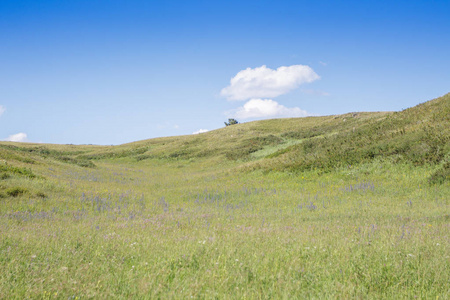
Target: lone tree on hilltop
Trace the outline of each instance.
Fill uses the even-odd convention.
[[[234,125],[240,123],[235,119],[231,118],[227,120],[229,121],[228,122],[224,122],[225,125],[227,126]]]

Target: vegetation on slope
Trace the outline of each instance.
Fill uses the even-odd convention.
[[[366,162],[376,158],[388,158],[398,161],[407,161],[419,166],[427,163],[439,164],[449,159],[450,147],[450,93],[445,96],[404,111],[387,115],[384,119],[370,119],[349,130],[341,130],[333,135],[307,139],[303,143],[278,151],[270,156],[271,160],[260,163],[261,167],[279,170],[302,170],[315,168],[324,170],[328,170],[338,167]]]
[[[449,161],[448,136],[449,99],[448,95],[401,112],[357,113],[335,116],[260,121],[235,125],[199,135],[154,139],[117,146],[88,146],[0,143],[0,298],[63,298],[67,299],[96,298],[361,298],[375,299],[449,298],[448,230],[450,217]]]
[[[149,159],[175,160],[223,162],[227,160],[236,161],[239,171],[250,170],[301,172],[307,170],[327,172],[337,168],[365,163],[378,159],[422,165],[427,164],[436,166],[434,173],[427,178],[430,184],[441,184],[449,180],[450,168],[450,120],[450,94],[399,112],[355,113],[333,116],[269,120],[240,124],[197,135],[153,139],[116,146],[93,146],[49,145],[0,143],[0,157],[7,163],[0,166],[0,177],[3,183],[7,183],[9,178],[24,176],[31,180],[36,177],[31,168],[39,170],[43,166],[61,166],[69,164],[85,168],[95,168],[95,161],[107,159],[131,159],[142,161]],[[4,188],[26,188],[3,184]],[[43,194],[40,190],[30,194]],[[39,178],[44,179],[43,173]]]
[[[30,146],[32,147],[9,145],[0,145],[3,150],[9,150],[6,156],[24,162],[33,164],[36,160],[29,157],[38,157],[47,159],[51,159],[67,163],[78,165],[84,167],[96,167],[92,162],[85,159],[74,157],[84,152],[78,150],[74,151],[60,150],[50,149],[45,146]],[[28,158],[16,154],[23,153],[30,154]]]
[[[435,177],[440,179],[429,179],[435,183],[447,180],[449,176],[441,176],[447,172],[450,149],[450,93],[439,98],[399,112],[389,113],[352,113],[336,116],[270,120],[239,124],[196,136],[187,136],[156,139],[128,144],[80,157],[92,159],[134,157],[137,161],[152,158],[167,159],[187,159],[210,158],[222,156],[232,160],[247,161],[246,168],[255,169],[296,172],[311,169],[315,169],[327,172],[337,167],[359,164],[380,158],[400,162],[407,162],[417,165],[430,164],[442,166]]]

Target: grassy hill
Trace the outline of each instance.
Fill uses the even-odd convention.
[[[399,112],[362,112],[331,116],[268,120],[243,123],[196,135],[152,139],[114,146],[37,144],[0,142],[0,298],[128,298],[132,297],[167,298],[413,298],[449,298],[448,230],[450,211],[450,94]]]
[[[446,95],[399,112],[375,112],[351,113],[333,116],[266,120],[239,124],[197,135],[157,138],[116,146],[55,145],[43,144],[0,143],[0,156],[9,166],[3,165],[1,171],[4,177],[13,174],[19,175],[23,172],[31,172],[34,166],[70,164],[88,168],[96,168],[96,161],[108,159],[122,159],[127,158],[141,161],[149,159],[170,160],[183,160],[201,164],[215,163],[219,161],[236,161],[239,171],[260,169],[268,171],[295,172],[312,169],[327,172],[335,168],[369,162],[378,159],[411,163],[415,165],[431,164],[441,166],[447,176],[441,177],[436,181],[448,180],[450,144],[450,93]]]

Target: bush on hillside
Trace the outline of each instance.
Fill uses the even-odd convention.
[[[2,165],[0,165],[0,172],[2,179],[4,179],[8,178],[10,174],[13,174],[25,177],[31,178],[35,178],[36,176],[31,170],[26,168],[16,167],[6,164]]]
[[[17,187],[13,187],[6,190],[6,194],[11,197],[17,197],[28,192],[27,191],[25,188]]]
[[[229,121],[228,122],[224,122],[225,125],[227,126],[234,125],[240,123],[235,119],[231,118],[227,120]]]
[[[442,184],[447,181],[450,181],[450,160],[443,165],[443,167],[434,172],[429,178],[428,180],[430,184]]]

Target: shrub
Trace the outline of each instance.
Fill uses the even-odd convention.
[[[444,166],[436,171],[429,177],[428,182],[433,185],[434,184],[442,184],[446,181],[449,181],[450,179],[450,161],[449,161],[445,163]]]
[[[26,193],[28,191],[24,188],[18,187],[13,187],[8,189],[7,188],[6,193],[7,195],[13,197],[17,197],[21,195]]]
[[[225,125],[227,126],[234,125],[240,123],[235,119],[231,118],[227,120],[229,121],[228,122],[224,122]]]
[[[0,180],[4,180],[9,178],[11,177],[10,174],[3,172],[1,173],[0,174]]]
[[[32,178],[36,178],[36,176],[31,170],[26,168],[16,167],[8,165],[4,164],[6,165],[0,165],[0,172],[2,173],[1,177],[10,175],[8,174],[13,174],[26,177]],[[6,177],[2,179],[6,179],[8,177]],[[5,174],[7,175],[2,175]]]
[[[41,192],[37,192],[36,195],[38,197],[43,199],[48,197],[45,193]]]

